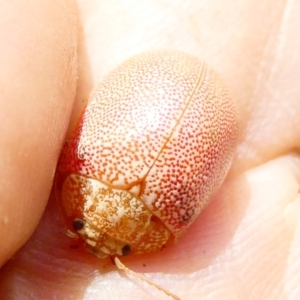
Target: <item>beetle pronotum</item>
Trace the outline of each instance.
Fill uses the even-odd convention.
[[[72,137],[65,143],[57,170],[55,186],[63,217],[67,226],[69,235],[81,240],[88,251],[101,258],[152,252],[160,249],[170,240],[177,240],[195,219],[208,203],[213,193],[219,188],[230,166],[236,143],[238,132],[238,121],[236,108],[217,74],[209,67],[193,56],[177,51],[154,51],[135,56],[122,64],[106,76],[96,87]]]

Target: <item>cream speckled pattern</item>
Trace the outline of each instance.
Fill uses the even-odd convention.
[[[238,134],[238,122],[236,109],[218,75],[195,57],[178,51],[155,51],[136,56],[109,73],[94,90],[72,140],[67,142],[63,151],[58,169],[57,182],[58,189],[62,189],[63,182],[69,174],[68,192],[74,195],[68,198],[59,191],[59,200],[63,205],[62,209],[69,218],[80,218],[89,223],[86,214],[82,215],[83,210],[91,217],[94,212],[96,220],[98,211],[82,209],[90,199],[86,193],[81,192],[80,200],[74,198],[76,188],[74,173],[81,176],[84,182],[92,183],[87,178],[96,179],[110,191],[126,191],[132,198],[121,210],[135,210],[136,201],[140,201],[150,213],[148,221],[153,213],[162,225],[177,239],[193,221],[208,203],[212,195],[221,184],[230,166]],[[140,238],[142,230],[140,225],[134,228],[131,240],[119,225],[112,225],[110,233],[104,228],[106,223],[98,221],[94,229],[120,241],[122,245],[131,245],[137,254],[144,251],[137,251],[139,243],[147,244],[149,237]],[[162,233],[157,238],[148,242],[158,245],[154,247],[144,246],[145,252],[157,250],[167,240],[161,241]],[[120,250],[109,250],[108,254],[120,254]],[[111,211],[110,219],[116,221],[116,215]],[[135,243],[138,235],[140,241]],[[68,201],[74,203],[69,206]],[[97,248],[101,247],[97,241]]]

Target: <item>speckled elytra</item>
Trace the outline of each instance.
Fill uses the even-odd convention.
[[[206,206],[214,192],[220,187],[230,166],[235,148],[238,134],[238,121],[236,108],[217,74],[209,67],[195,57],[179,51],[154,51],[135,56],[112,71],[96,86],[71,138],[65,143],[58,166],[55,184],[56,193],[69,235],[83,241],[85,247],[88,251],[101,258],[152,252],[160,249],[171,239],[177,240]]]

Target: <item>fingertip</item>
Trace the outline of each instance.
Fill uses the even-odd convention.
[[[72,2],[50,1],[23,3],[5,3],[3,8],[5,12],[2,25],[6,30],[2,32],[0,38],[2,46],[0,52],[2,71],[0,75],[0,103],[1,107],[0,116],[1,120],[0,135],[0,160],[1,176],[0,191],[1,195],[0,206],[0,237],[1,241],[0,256],[0,266],[8,259],[22,246],[32,233],[39,221],[46,205],[50,192],[57,160],[72,108],[76,88],[77,58],[76,50],[77,44],[76,13]]]

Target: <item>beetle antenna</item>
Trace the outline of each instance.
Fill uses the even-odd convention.
[[[163,292],[167,295],[171,297],[176,300],[180,300],[180,298],[164,288],[158,284],[133,271],[128,268],[120,261],[118,257],[115,257],[114,260],[117,267],[121,270],[125,271],[126,273],[131,275],[141,280],[142,281],[146,282],[151,285],[155,287],[159,290]]]

